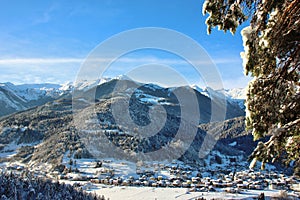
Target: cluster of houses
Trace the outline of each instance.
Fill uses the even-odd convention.
[[[79,170],[63,175],[59,173],[53,174],[58,179],[66,179],[70,181],[80,181],[89,182],[93,184],[101,184],[119,186],[151,187],[176,187],[187,188],[191,192],[219,192],[238,193],[243,190],[276,190],[293,191],[300,197],[300,181],[299,177],[285,175],[276,171],[272,171],[264,170],[264,171],[244,169],[220,169],[218,168],[206,170],[204,173],[187,165],[176,164],[164,165],[163,164],[148,168],[146,167],[137,169],[136,174],[129,176],[120,175],[116,174],[114,170],[110,168],[103,167],[101,163],[96,163],[94,168],[98,168],[98,173],[91,176],[91,174],[88,176]]]
[[[214,172],[214,178],[208,177],[202,177],[201,173],[196,174],[193,172],[177,166],[170,167],[166,167],[164,170],[168,170],[170,176],[158,175],[160,173],[157,173],[150,171],[145,171],[138,173],[138,177],[129,176],[125,178],[112,176],[90,179],[90,182],[97,184],[103,184],[119,186],[136,186],[159,187],[178,187],[189,188],[189,191],[209,192],[222,191],[230,193],[237,193],[244,189],[263,190],[267,189],[272,190],[283,190],[290,191],[292,190],[296,192],[300,195],[300,179],[293,176],[289,177],[285,175],[270,171],[262,171],[244,170],[235,172],[231,172],[227,174],[221,173],[218,171]]]

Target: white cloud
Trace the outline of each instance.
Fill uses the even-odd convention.
[[[81,63],[85,61],[85,59],[83,58],[6,58],[8,59],[2,58],[4,59],[0,59],[0,65],[9,65],[30,64],[52,64],[73,63]],[[117,58],[116,62],[125,63],[147,64],[151,63],[168,64],[166,65],[179,64],[177,65],[187,64],[187,61],[186,61],[182,59],[167,59],[152,57],[141,57],[135,58],[126,57],[118,59]],[[240,62],[240,61],[236,59],[232,59],[228,58],[229,59],[215,59],[212,61],[216,64],[223,64]],[[98,58],[90,61],[97,62],[104,62],[111,61],[114,59],[112,58]],[[205,64],[210,63],[210,61],[204,60],[196,60],[195,63],[200,64]]]

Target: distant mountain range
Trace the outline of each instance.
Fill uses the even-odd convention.
[[[251,136],[246,140],[235,139],[250,134],[244,130],[244,110],[236,103],[227,98],[225,122],[221,121],[208,124],[211,120],[211,108],[212,102],[209,95],[214,91],[207,90],[207,94],[186,86],[171,88],[164,88],[154,84],[146,84],[138,83],[123,77],[91,83],[81,82],[74,88],[72,84],[60,85],[52,85],[48,84],[15,86],[8,83],[1,85],[3,108],[10,107],[6,112],[10,116],[3,116],[0,120],[0,146],[1,162],[20,162],[32,167],[40,167],[44,163],[50,163],[51,169],[59,170],[62,159],[68,151],[75,158],[90,158],[96,155],[92,152],[97,148],[99,154],[108,145],[114,144],[126,156],[130,152],[135,154],[141,152],[152,152],[168,144],[173,140],[179,128],[188,133],[194,128],[197,132],[192,143],[187,151],[182,153],[181,160],[187,162],[198,163],[202,162],[198,154],[202,143],[208,132],[213,135],[215,130],[225,141],[219,142],[215,149],[225,155],[242,156],[255,146],[247,146],[247,151],[242,149],[244,143],[250,144]],[[133,129],[128,125],[119,125],[113,115],[112,105],[119,105],[127,100],[129,112],[132,121],[140,127],[146,126],[151,122],[153,127],[159,127],[163,119],[163,113],[158,113],[153,121],[149,118],[149,114],[155,105],[163,106],[167,114],[165,124],[162,128],[157,130],[157,134],[151,135],[147,138],[141,138],[139,134],[141,129]],[[175,95],[178,90],[187,95],[194,93],[199,103],[200,117],[196,127],[190,124],[189,120],[181,121],[182,107],[190,107],[189,103],[181,105]],[[103,152],[102,156],[115,157],[122,155],[110,150]],[[98,136],[107,138],[109,142],[104,144],[94,139]],[[76,102],[78,106],[76,112],[77,119],[75,123],[72,102]],[[92,145],[88,145],[82,141],[82,136],[94,143]],[[237,141],[242,143],[231,147],[229,144]],[[71,95],[73,90],[77,90],[77,96]],[[178,139],[178,145],[186,145],[182,143]],[[172,155],[175,151],[170,151],[168,155]],[[213,98],[219,98],[214,93]],[[194,111],[190,110],[191,117]]]
[[[8,115],[16,112],[25,110],[33,107],[42,105],[48,102],[70,95],[74,88],[83,91],[87,91],[93,88],[113,80],[131,80],[125,76],[120,76],[115,78],[104,78],[96,80],[90,81],[85,80],[81,80],[75,83],[70,82],[62,85],[58,84],[31,84],[15,85],[9,82],[5,83],[0,83],[0,117]],[[245,94],[245,89],[229,89],[222,91],[215,91],[209,88],[200,88],[196,85],[191,85],[190,87],[198,92],[203,95],[209,97],[213,94],[217,94],[222,92],[225,96],[228,102],[239,105],[243,109],[245,108],[244,104]]]
[[[71,88],[67,88],[66,86],[62,87],[61,85],[55,84],[31,84],[15,85],[11,83],[0,83],[0,117],[3,116],[28,109],[32,107],[41,105],[59,98],[69,93]]]
[[[220,93],[224,94],[227,100],[228,101],[232,103],[236,103],[243,109],[245,109],[245,105],[244,105],[246,97],[246,88],[242,88],[226,89],[222,91],[218,90],[214,90],[208,87],[203,89],[196,85],[192,85],[191,87],[196,90],[202,94],[206,96],[211,97],[212,94],[217,95]]]

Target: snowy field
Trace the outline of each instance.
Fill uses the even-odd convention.
[[[68,181],[64,180],[59,182],[64,182],[67,184],[72,184],[77,183],[84,184],[83,188],[85,191],[95,193],[99,195],[103,195],[110,200],[167,200],[195,200],[202,197],[208,200],[211,199],[222,199],[229,200],[227,199],[244,200],[251,200],[256,199],[263,192],[266,200],[270,200],[275,197],[286,197],[284,199],[294,199],[298,200],[299,193],[297,194],[294,192],[284,193],[288,196],[283,196],[284,192],[279,190],[244,190],[239,193],[233,194],[220,191],[218,192],[191,192],[186,188],[165,188],[143,187],[121,186],[116,186],[100,184],[93,184],[82,181]]]
[[[203,198],[208,199],[252,199],[259,196],[263,192],[265,195],[266,199],[271,199],[271,197],[278,197],[281,191],[271,190],[267,191],[255,190],[246,190],[238,194],[231,194],[223,192],[190,192],[185,188],[164,188],[142,187],[126,187],[110,186],[106,186],[96,185],[97,188],[93,188],[87,191],[94,192],[98,194],[103,195],[111,200],[121,200],[119,199],[126,200],[173,200],[171,199],[180,200],[192,200],[203,197]],[[290,192],[291,197],[294,196]]]

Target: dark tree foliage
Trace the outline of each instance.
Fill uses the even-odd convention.
[[[84,192],[80,189],[67,184],[57,182],[53,182],[49,180],[44,179],[35,177],[27,173],[23,176],[10,173],[0,173],[0,199],[12,199],[21,200],[25,199],[36,200],[72,200],[105,200],[105,198],[92,193],[88,193]]]
[[[209,14],[206,22],[208,26],[208,32],[210,33],[213,27],[217,26],[225,32],[229,30],[234,34],[238,26],[247,20],[250,22],[250,26],[246,27],[242,31],[244,50],[241,54],[246,75],[251,75],[254,79],[249,83],[246,103],[247,111],[246,125],[248,129],[251,129],[255,140],[268,136],[270,136],[270,140],[264,143],[260,141],[250,158],[255,162],[257,160],[262,162],[262,167],[264,167],[264,163],[279,160],[288,163],[293,160],[299,167],[300,151],[300,71],[299,67],[300,49],[300,0],[206,0],[203,6],[203,14]]]

